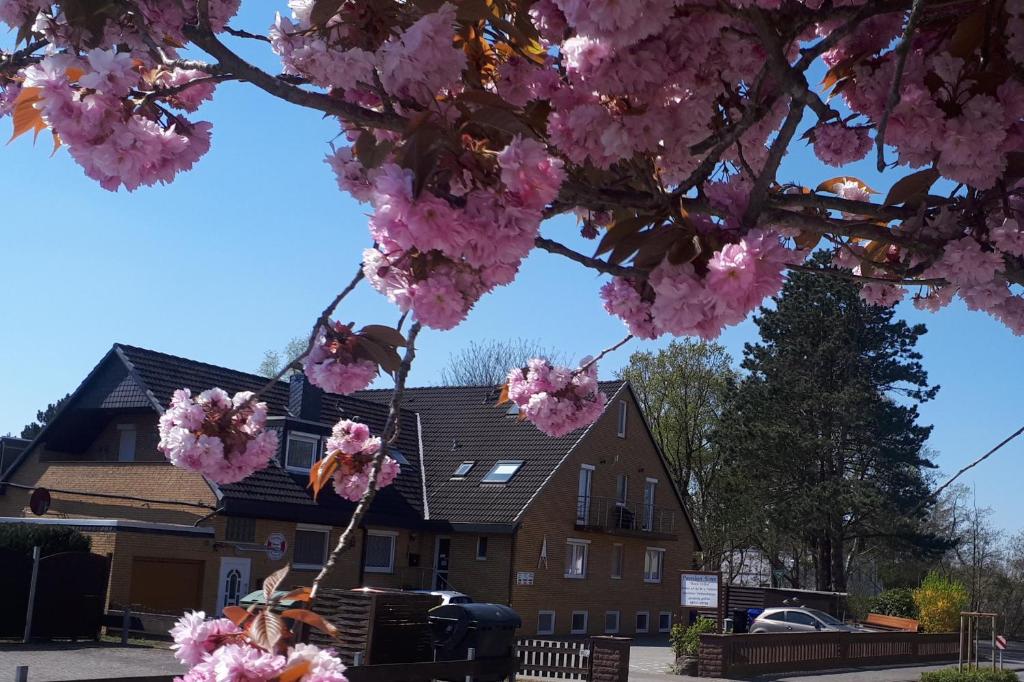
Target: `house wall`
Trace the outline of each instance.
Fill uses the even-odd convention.
[[[511,605],[523,619],[522,635],[536,635],[539,610],[555,611],[555,635],[569,635],[572,610],[587,610],[587,634],[605,634],[605,612],[620,611],[618,634],[635,635],[635,614],[640,611],[649,612],[649,633],[657,633],[659,612],[673,612],[673,622],[684,622],[688,616],[680,607],[680,570],[692,569],[695,538],[684,517],[682,508],[672,489],[669,476],[641,420],[639,409],[624,389],[551,478],[523,514],[515,542],[515,572],[533,572],[534,585],[513,585]],[[616,498],[616,477],[621,473],[628,475],[628,501],[643,501],[643,485],[648,477],[658,479],[655,507],[675,508],[676,539],[669,540],[576,529],[578,476],[582,464],[593,465],[591,497]],[[587,576],[582,579],[564,577],[568,537],[589,541]],[[644,582],[644,556],[648,547],[666,549],[661,583]],[[622,578],[611,578],[613,544],[623,544],[624,560]],[[617,437],[618,400],[628,402],[626,439]],[[540,559],[545,538],[547,542],[547,562]]]
[[[487,535],[487,559],[477,559],[477,543],[480,535],[467,533],[452,533],[426,536],[424,551],[420,564],[426,568],[422,573],[427,581],[422,587],[430,587],[436,558],[436,542],[439,536],[451,539],[448,581],[451,589],[468,595],[478,602],[508,604],[510,600],[509,573],[513,543],[511,535]]]
[[[73,456],[46,449],[45,444],[36,448],[11,477],[11,482],[24,485],[187,502],[214,506],[217,500],[211,488],[200,475],[171,466],[157,449],[156,415],[127,415],[111,421],[84,452]],[[50,491],[52,502],[48,515],[63,517],[128,519],[155,522],[191,524],[211,510],[206,508],[102,498]],[[0,499],[0,516],[22,517],[31,515],[28,505],[31,491],[0,485],[4,489]],[[119,437],[117,424],[133,423],[137,426],[136,457],[134,462],[116,462]]]

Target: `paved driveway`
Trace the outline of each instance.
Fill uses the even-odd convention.
[[[758,682],[918,682],[922,672],[944,668],[950,664],[924,666],[896,666],[851,670],[837,670],[763,675],[745,680]],[[710,682],[710,678],[684,677],[672,675],[669,670],[674,658],[666,639],[637,639],[631,647],[629,681],[634,682]],[[1024,643],[1011,642],[1008,650],[1004,656],[1004,667],[1020,670],[1024,668]],[[983,645],[980,649],[982,659],[990,659],[989,653]],[[1024,678],[1019,672],[1018,677]]]
[[[29,682],[49,682],[98,678],[109,678],[174,674],[181,675],[186,671],[173,657],[172,652],[166,649],[106,644],[86,643],[63,644],[14,645],[0,644],[0,682],[13,682],[16,668],[22,665],[29,666]]]

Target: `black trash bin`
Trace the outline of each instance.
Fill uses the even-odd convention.
[[[515,611],[505,605],[478,603],[441,605],[430,610],[428,616],[436,661],[467,660],[470,647],[475,650],[475,659],[507,659],[515,657],[515,630],[521,626],[521,619]],[[481,682],[497,682],[507,676],[505,672],[491,676],[484,675],[473,678]]]
[[[748,613],[746,609],[735,609],[732,611],[733,627],[733,632],[736,634],[742,634],[747,633],[749,628],[748,619]]]

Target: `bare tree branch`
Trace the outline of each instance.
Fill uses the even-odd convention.
[[[896,60],[892,84],[882,116],[877,127],[875,139],[876,143],[877,167],[879,172],[883,172],[886,166],[884,155],[885,134],[890,116],[894,108],[898,105],[901,98],[900,88],[912,37],[924,4],[923,0],[914,0],[908,20],[901,40],[896,49]]]

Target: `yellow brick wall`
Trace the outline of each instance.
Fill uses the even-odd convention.
[[[451,549],[448,580],[454,590],[470,595],[475,601],[509,604],[509,564],[511,560],[512,536],[488,535],[487,559],[481,560],[476,559],[478,534],[460,534],[447,535],[451,540]],[[431,546],[428,565],[432,565],[434,558],[434,547]]]
[[[604,634],[605,611],[620,611],[619,634],[633,635],[636,611],[649,611],[649,633],[657,632],[659,611],[672,611],[674,623],[687,616],[680,609],[679,571],[691,568],[695,542],[669,481],[669,477],[645,431],[636,405],[625,391],[613,403],[526,510],[515,543],[515,571],[534,572],[533,586],[513,586],[511,605],[523,619],[522,635],[535,634],[539,610],[555,610],[555,635],[569,635],[572,610],[588,610],[588,634]],[[658,478],[655,507],[676,508],[676,540],[656,539],[577,530],[575,526],[579,472],[582,464],[594,465],[590,495],[615,499],[617,474],[626,473],[629,478],[628,502],[642,502],[645,478]],[[584,579],[565,578],[567,538],[589,540],[587,575]],[[662,583],[643,582],[644,557],[647,547],[665,548]],[[614,543],[622,543],[624,556],[622,579],[611,578]],[[627,438],[617,438],[618,399],[627,399]],[[547,560],[545,566],[540,557],[545,538],[547,542]]]

